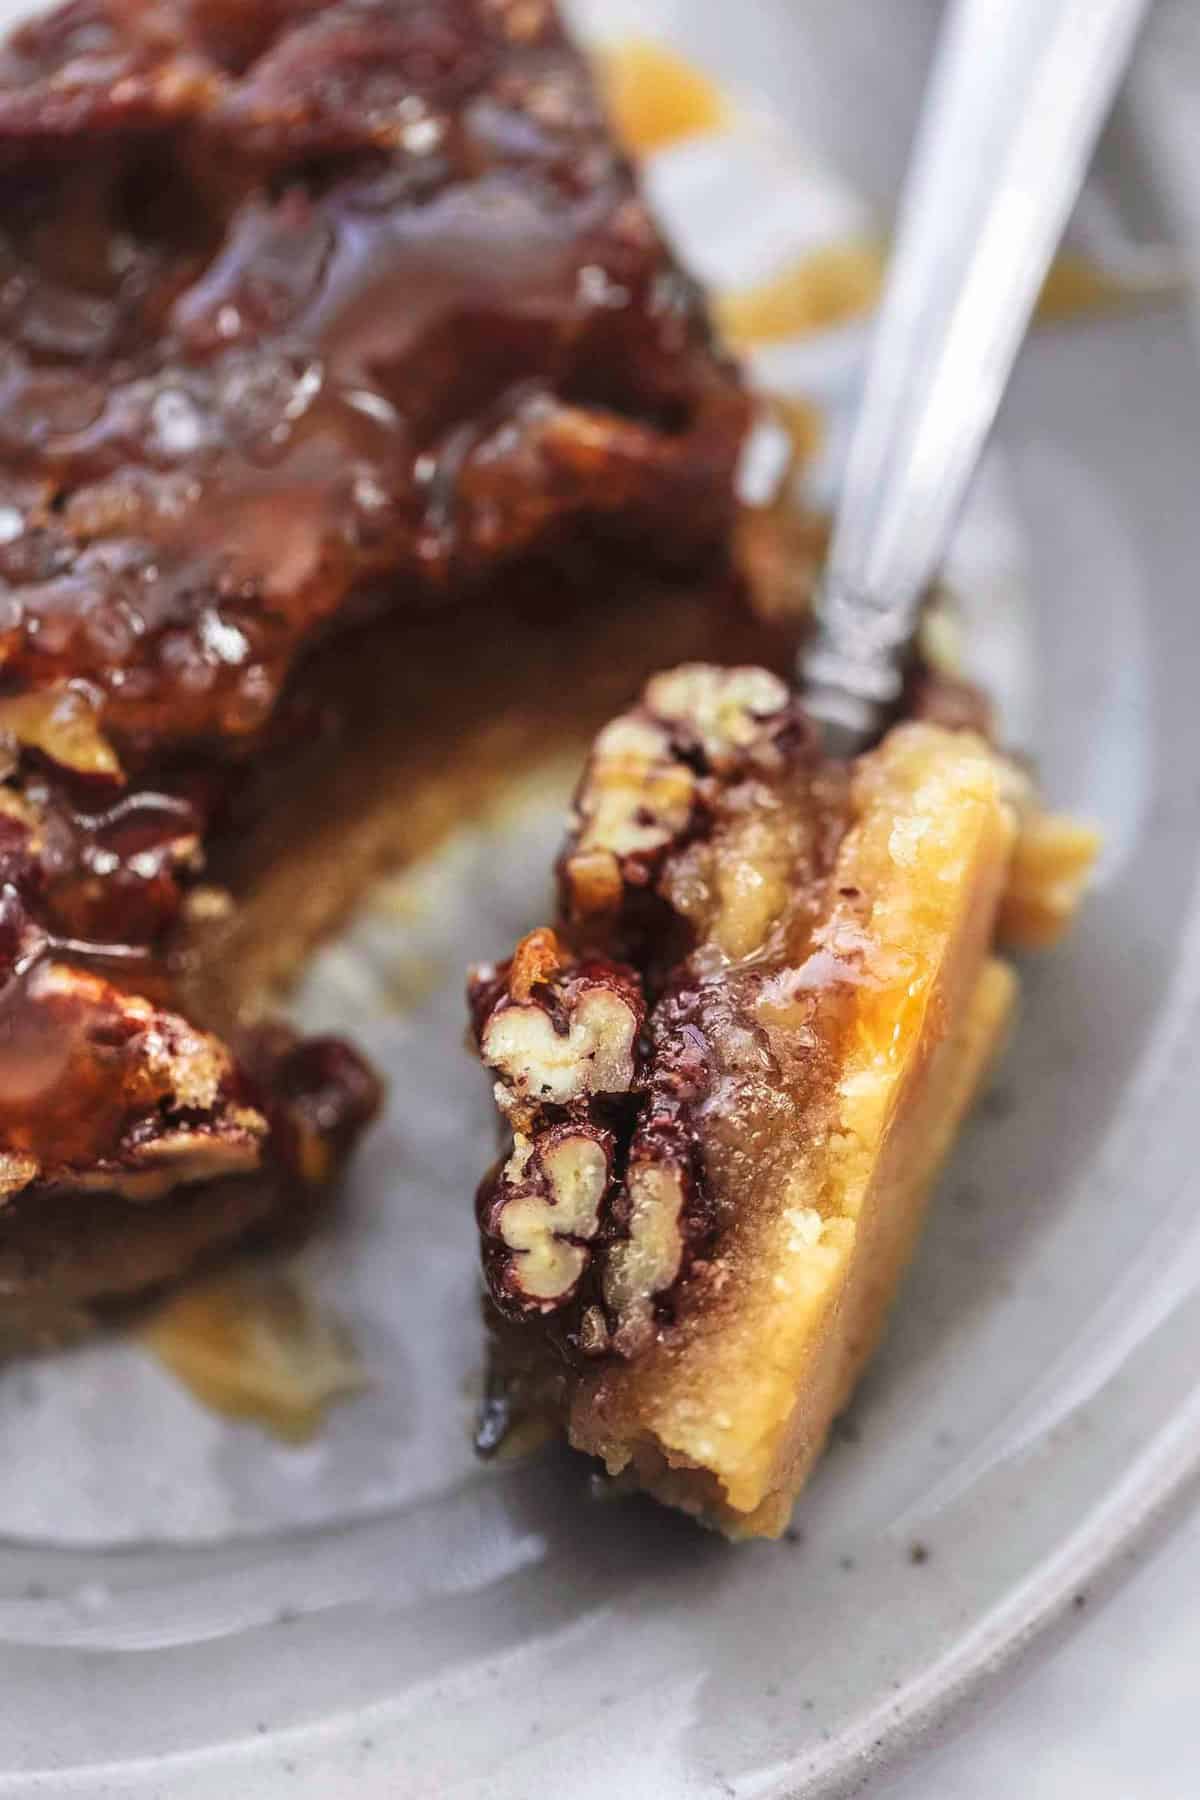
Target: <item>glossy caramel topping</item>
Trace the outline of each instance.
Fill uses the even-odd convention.
[[[38,1177],[51,1183],[124,1185],[135,1193],[143,1175],[156,1171],[174,1172],[181,1162],[205,1169],[256,1168],[266,1123],[255,1109],[241,1102],[232,1058],[218,1041],[139,997],[126,995],[98,976],[51,961],[41,961],[26,979],[11,983],[0,1001],[0,1142],[8,1152],[30,1160],[25,1182]]]
[[[712,540],[728,517],[731,469],[745,415],[738,385],[712,352],[697,297],[669,259],[610,140],[583,64],[566,46],[550,8],[524,0],[367,0],[255,7],[253,27],[229,7],[92,0],[19,32],[0,97],[0,662],[10,687],[85,679],[95,688],[102,728],[126,758],[188,740],[237,746],[261,730],[295,656],[369,580],[452,585],[586,516],[687,544]]]
[[[239,786],[236,762],[299,729],[279,702],[291,671],[332,630],[385,603],[414,605],[474,583],[502,562],[606,530],[677,558],[715,543],[727,522],[746,403],[735,375],[712,349],[702,305],[660,241],[607,129],[588,74],[542,0],[77,0],[18,29],[0,56],[0,1097],[0,1180],[28,1215],[37,1186],[105,1183],[146,1198],[222,1170],[192,1139],[220,1139],[230,1169],[270,1164],[308,1188],[324,1182],[378,1102],[374,1080],[345,1046],[255,1042],[234,1054],[184,1018],[172,949],[187,892]],[[270,1121],[269,1142],[256,1124],[232,1155],[230,1108]]]

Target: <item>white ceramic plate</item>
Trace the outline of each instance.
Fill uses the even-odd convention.
[[[850,1787],[1055,1615],[1200,1460],[1193,1123],[1200,975],[1196,912],[1200,619],[1191,597],[1199,551],[1200,381],[1185,319],[1163,313],[1046,334],[1031,347],[1003,423],[1004,456],[962,550],[995,605],[1032,597],[995,635],[1054,800],[1099,817],[1110,839],[1102,884],[1074,941],[1027,977],[1024,1019],[1007,1062],[954,1159],[885,1346],[797,1513],[792,1541],[732,1549],[644,1503],[592,1504],[581,1467],[564,1456],[482,1472],[467,1449],[474,1276],[468,1194],[490,1130],[483,1086],[454,1053],[460,1027],[457,945],[482,930],[497,949],[539,907],[528,869],[543,866],[556,826],[545,787],[518,797],[508,817],[458,840],[402,888],[408,922],[376,909],[315,969],[303,1006],[347,1018],[383,1064],[405,1072],[406,1104],[391,1113],[360,1159],[349,1228],[324,1268],[374,1373],[372,1392],[339,1412],[316,1448],[289,1452],[201,1413],[136,1352],[111,1345],[0,1377],[0,1413],[11,1448],[0,1497],[0,1796],[436,1796],[514,1800],[556,1788],[583,1799],[822,1794]],[[638,0],[638,27],[670,33],[773,105],[856,177],[847,204],[886,197],[920,63],[916,6],[902,23],[884,0],[745,6]],[[402,1016],[360,1006],[361,969],[417,959],[445,978]],[[819,380],[848,386],[854,345],[800,358]]]

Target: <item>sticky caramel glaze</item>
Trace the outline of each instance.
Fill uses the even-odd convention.
[[[631,38],[605,47],[600,54],[600,74],[616,131],[626,147],[639,154],[651,153],[686,139],[719,130],[727,118],[727,106],[719,87],[700,69],[670,49],[649,39]]]
[[[392,604],[457,589],[500,561],[591,520],[678,557],[716,543],[727,525],[746,402],[732,370],[713,352],[701,301],[665,251],[606,127],[585,67],[541,0],[390,0],[269,6],[233,68],[211,6],[87,0],[20,31],[0,80],[0,499],[0,652],[9,689],[86,682],[102,731],[129,765],[196,742],[237,752],[259,733],[297,656],[385,575]]]
[[[243,986],[207,980],[194,926],[215,900],[196,888],[208,855],[250,891],[265,859],[234,848],[249,819],[276,805],[328,851],[340,781],[380,786],[364,752],[337,777],[304,672],[338,652],[334,635],[381,613],[412,616],[419,639],[434,600],[497,592],[496,571],[584,538],[623,543],[645,563],[693,561],[726,533],[747,404],[734,372],[712,348],[703,305],[662,244],[610,139],[587,72],[543,0],[268,0],[251,8],[217,0],[79,0],[16,31],[0,60],[0,1070],[19,1071],[0,1110],[2,1282],[11,1303],[48,1268],[71,1305],[95,1260],[97,1293],[158,1280],[178,1199],[179,1267],[245,1220],[304,1210],[378,1100],[371,1077],[345,1048],[239,1036]],[[98,1256],[106,1218],[128,1248],[136,1223],[119,1209],[152,1198],[165,1215],[145,1227],[148,1258]],[[322,777],[298,792],[282,772],[310,742]],[[183,1197],[171,1194],[166,1155],[143,1166],[156,1135],[172,1139]],[[82,1251],[50,1249],[49,1221],[64,1228],[77,1205]],[[221,1060],[222,1076],[192,1091],[193,1058]],[[286,950],[334,911],[325,895]],[[227,1203],[204,1170],[243,1183]],[[214,1230],[202,1230],[200,1198],[212,1189]]]

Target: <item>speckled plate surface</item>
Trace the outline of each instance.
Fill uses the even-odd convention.
[[[483,1472],[469,1454],[470,1386],[478,1371],[469,1191],[491,1132],[484,1086],[459,1051],[461,947],[498,948],[536,912],[568,771],[551,767],[488,820],[388,889],[316,964],[298,1003],[308,1017],[347,1020],[404,1091],[361,1157],[341,1238],[317,1251],[315,1273],[350,1321],[373,1381],[312,1447],[292,1451],[204,1414],[137,1350],[116,1344],[0,1375],[0,1414],[11,1449],[0,1478],[0,1796],[444,1796],[513,1800],[555,1790],[588,1800],[832,1794],[860,1782],[1055,1615],[1200,1461],[1200,1258],[1193,1130],[1199,1037],[1200,617],[1192,596],[1199,553],[1200,373],[1186,315],[1166,309],[1055,329],[1032,343],[1002,424],[1001,447],[956,553],[973,655],[1001,679],[1011,727],[1035,749],[1051,797],[1100,820],[1109,840],[1100,886],[1072,943],[1027,973],[1021,1029],[947,1176],[885,1345],[781,1544],[730,1548],[644,1503],[595,1504],[580,1465],[561,1455]],[[782,181],[776,218],[810,232],[814,190],[837,229],[889,195],[921,62],[923,12],[874,1],[765,0],[733,10],[716,0],[595,4],[589,22],[672,36],[742,92],[768,94],[779,123],[747,125],[736,146],[678,145],[650,170],[656,196],[703,256],[761,257],[786,226],[732,240],[729,221],[762,214],[768,177]],[[859,337],[772,349],[767,378],[818,389],[836,419],[852,396]],[[1112,257],[1138,264],[1150,202],[1097,192],[1080,228],[1108,230]],[[1131,100],[1169,117],[1179,45],[1141,67]],[[1186,232],[1188,183],[1172,185],[1173,146],[1151,136],[1160,206]],[[403,1010],[379,1002],[384,987],[410,991]]]

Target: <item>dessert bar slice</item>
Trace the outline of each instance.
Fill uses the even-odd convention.
[[[373,870],[360,858],[290,879],[284,816],[350,812],[364,783],[381,784],[380,761],[358,742],[353,681],[324,687],[329,664],[346,671],[349,626],[374,694],[418,655],[435,604],[468,605],[474,634],[536,559],[720,564],[748,404],[733,370],[711,344],[702,299],[671,259],[640,199],[581,60],[545,0],[76,0],[21,27],[0,52],[0,1331],[48,1335],[85,1323],[97,1304],[158,1285],[251,1232],[300,1225],[378,1101],[371,1073],[346,1046],[246,1025],[255,997],[223,948],[269,874],[277,913],[288,910],[285,962],[299,955]],[[414,635],[385,638],[364,622],[411,616]],[[410,788],[392,794],[391,812],[421,811]]]
[[[897,725],[877,749],[849,765],[827,761],[789,688],[763,669],[687,665],[651,679],[638,706],[602,730],[583,778],[560,871],[561,911],[555,929],[532,932],[505,965],[477,970],[471,992],[476,1038],[504,1119],[507,1146],[477,1198],[497,1372],[516,1408],[547,1415],[608,1468],[733,1535],[776,1535],[878,1335],[933,1178],[1005,1024],[1014,978],[991,949],[1017,827],[1015,774],[978,735],[917,721]]]

